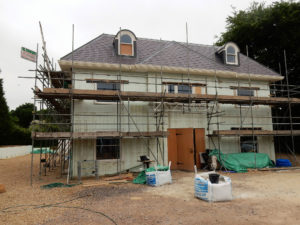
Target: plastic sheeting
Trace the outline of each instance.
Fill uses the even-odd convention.
[[[60,187],[72,187],[78,184],[70,184],[56,183],[52,183],[50,184],[49,184],[41,186],[42,189],[50,189]]]
[[[269,168],[274,167],[274,163],[272,162],[267,154],[263,153],[234,153],[224,154],[218,150],[216,149],[215,149],[210,152],[209,156],[216,156],[221,165],[227,169],[228,170],[230,170],[238,172],[247,172],[249,168],[255,169],[262,168]]]
[[[167,166],[162,166],[158,165],[155,170],[155,167],[151,167],[145,170],[144,170],[141,172],[139,174],[133,181],[133,183],[138,184],[146,184],[147,179],[146,178],[146,172],[152,172],[156,171],[157,168],[157,171],[168,171],[169,169],[169,167]]]

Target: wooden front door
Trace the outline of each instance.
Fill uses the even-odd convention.
[[[176,129],[177,152],[177,168],[181,170],[193,171],[194,165],[194,141],[193,128],[186,128],[184,129]]]
[[[199,152],[205,152],[205,132],[204,128],[195,128],[197,129],[189,128],[182,128],[180,129],[168,129],[169,134],[168,139],[168,160],[172,162],[171,169],[176,169],[190,171],[194,170],[195,163],[199,169],[201,166],[199,155]]]
[[[197,168],[201,168],[200,155],[200,153],[204,153],[205,151],[205,129],[203,128],[195,128],[194,131],[195,148],[196,150],[195,155]]]

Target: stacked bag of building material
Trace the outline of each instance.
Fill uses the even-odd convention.
[[[209,172],[205,173],[195,174],[194,184],[195,192],[195,197],[206,201],[213,202],[224,201],[228,201],[232,200],[232,188],[231,179],[228,177],[217,174],[214,172]]]
[[[277,159],[276,162],[276,167],[291,167],[292,166],[291,162],[287,159]]]
[[[146,181],[147,185],[154,186],[160,186],[165,184],[172,183],[172,178],[170,169],[171,163],[170,161],[169,163],[168,170],[164,171],[159,170],[157,167],[153,167],[155,168],[154,171],[149,171],[147,168],[146,173]]]

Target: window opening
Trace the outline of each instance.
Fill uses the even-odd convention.
[[[192,92],[192,87],[188,85],[178,85],[178,93],[180,93],[191,94]]]
[[[240,138],[240,144],[241,152],[244,153],[249,152],[253,152],[257,153],[258,148],[257,137],[258,136],[243,136],[241,137]]]
[[[96,141],[96,158],[97,160],[112,159],[119,159],[120,143],[120,139],[114,138],[106,138],[98,137]]]

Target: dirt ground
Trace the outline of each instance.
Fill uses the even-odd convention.
[[[58,171],[53,171],[47,176],[38,177],[38,155],[35,156],[34,171],[34,183],[32,188],[30,184],[30,155],[8,159],[0,160],[0,183],[5,184],[7,192],[0,194],[0,224],[34,224],[45,225],[68,224],[122,224],[165,224],[225,224],[300,224],[300,170],[271,172],[262,172],[258,171],[241,174],[225,173],[232,178],[234,201],[228,202],[208,203],[194,198],[193,173],[177,171],[172,171],[173,184],[159,187],[150,187],[143,185],[126,184],[102,185],[86,187],[79,185],[68,188],[41,189],[40,185],[56,182],[66,182],[66,178],[59,178]],[[83,182],[96,183],[96,180]]]

